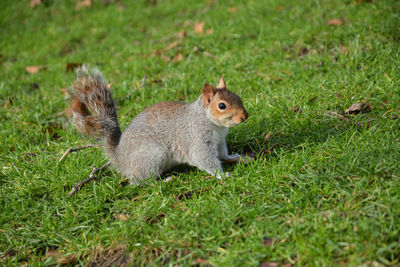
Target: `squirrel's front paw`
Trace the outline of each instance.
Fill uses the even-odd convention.
[[[220,174],[222,173],[218,173],[214,176],[218,179],[221,180],[226,177],[231,177],[231,174],[228,172],[224,173]]]

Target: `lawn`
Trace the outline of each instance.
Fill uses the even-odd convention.
[[[400,264],[400,95],[399,82],[400,2],[395,0],[320,0],[220,1],[150,0],[145,1],[105,0],[82,1],[87,5],[79,5],[76,1],[44,0],[33,8],[28,1],[1,0],[0,8],[0,265],[40,265],[139,266],[146,265],[191,266],[383,266]],[[108,161],[101,149],[96,147],[69,154],[65,160],[58,162],[67,148],[83,146],[95,142],[79,134],[62,113],[67,106],[66,93],[74,78],[73,66],[84,63],[99,67],[110,84],[118,105],[119,120],[123,130],[135,115],[149,105],[166,100],[195,101],[206,81],[216,85],[222,75],[226,80],[227,88],[240,95],[250,117],[245,123],[231,129],[227,139],[231,151],[255,157],[252,163],[223,166],[232,176],[220,181],[195,168],[183,167],[173,170],[174,180],[169,183],[153,181],[143,186],[125,186],[125,178],[113,169],[109,168],[69,199],[67,194],[76,183],[88,177],[93,166],[100,166]],[[364,103],[361,112],[343,113],[355,102]]]

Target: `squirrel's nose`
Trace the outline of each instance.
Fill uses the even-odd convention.
[[[243,122],[248,118],[248,114],[245,110],[243,114],[241,117],[241,122]]]

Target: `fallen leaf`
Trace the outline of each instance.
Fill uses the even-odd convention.
[[[172,49],[176,47],[180,44],[180,41],[175,41],[173,42],[166,47],[162,50],[164,52]]]
[[[187,32],[184,30],[179,31],[177,34],[176,34],[178,38],[182,39],[186,37],[187,36]]]
[[[9,98],[5,101],[5,105],[4,103],[3,108],[7,108],[8,106],[13,104],[13,100],[10,98]]]
[[[206,187],[208,188],[193,191],[189,191],[184,193],[180,193],[175,199],[177,200],[181,200],[184,196],[187,199],[192,199],[193,197],[193,195],[198,195],[202,192],[206,192],[212,189],[210,188],[212,187]]]
[[[150,217],[146,219],[146,223],[147,222],[151,224],[157,223],[159,221],[166,216],[165,213],[161,212],[161,213],[153,217]]]
[[[301,113],[303,112],[301,108],[297,106],[296,106],[294,107],[293,108],[293,112],[298,113],[302,114]]]
[[[39,66],[26,66],[25,68],[27,72],[31,74],[35,74],[39,72],[39,71],[43,69],[43,70],[47,69],[47,66],[41,65],[37,65]]]
[[[129,219],[127,218],[131,217],[127,214],[119,213],[114,213],[113,216],[118,220],[125,221]]]
[[[364,102],[357,102],[353,104],[347,109],[345,111],[346,114],[352,114],[367,113],[372,111],[372,105],[366,101]]]
[[[82,0],[78,2],[77,2],[75,6],[75,10],[77,11],[81,10],[81,9],[86,7],[90,7],[92,4],[91,0]]]
[[[299,56],[298,54],[299,57],[307,55],[309,52],[309,50],[305,47],[303,48],[299,51]]]
[[[202,34],[204,30],[204,27],[205,23],[203,22],[196,22],[194,26],[194,31],[199,34]]]
[[[204,51],[203,54],[204,56],[216,59],[218,58],[214,55],[206,51]]]
[[[271,246],[275,244],[276,242],[277,244],[278,239],[276,238],[264,238],[263,242],[264,246],[270,247]]]
[[[332,19],[328,21],[328,25],[339,26],[344,25],[344,20],[339,18],[334,18],[336,19]]]
[[[198,265],[205,266],[211,266],[211,265],[208,260],[201,258],[197,258],[195,263]]]
[[[278,267],[278,263],[274,262],[262,262],[260,265],[260,267]]]
[[[58,265],[71,265],[76,259],[76,255],[72,254],[67,256],[55,250],[49,250],[44,257],[46,259],[48,259],[53,258]]]
[[[237,7],[231,7],[227,8],[228,12],[234,13],[234,12],[238,11],[239,8]]]
[[[284,9],[284,6],[281,5],[274,8],[275,11],[280,11]]]
[[[184,58],[183,54],[182,53],[178,53],[173,60],[176,64],[177,63],[183,60]]]
[[[270,133],[266,133],[264,137],[265,140],[269,140],[271,136]]]
[[[32,8],[42,4],[42,0],[31,0],[30,5]]]
[[[214,31],[214,30],[210,28],[211,29],[207,29],[206,31],[206,35],[209,35],[213,33]]]
[[[66,72],[73,71],[75,71],[75,69],[82,66],[84,64],[80,63],[67,63],[66,66]]]
[[[390,77],[385,73],[384,74],[386,78],[387,79],[391,82],[392,81]]]
[[[167,56],[163,54],[160,56],[161,59],[167,62],[169,62],[171,59]]]
[[[343,54],[347,54],[348,48],[346,46],[342,45],[341,46],[341,50]]]

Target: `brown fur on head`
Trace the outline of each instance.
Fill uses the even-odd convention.
[[[202,95],[203,103],[207,108],[213,122],[219,126],[227,127],[231,127],[239,124],[244,121],[248,118],[248,114],[243,105],[241,100],[239,96],[230,91],[226,89],[226,85],[224,80],[222,77],[216,89],[213,88],[210,84],[206,83],[203,88],[203,93]]]

